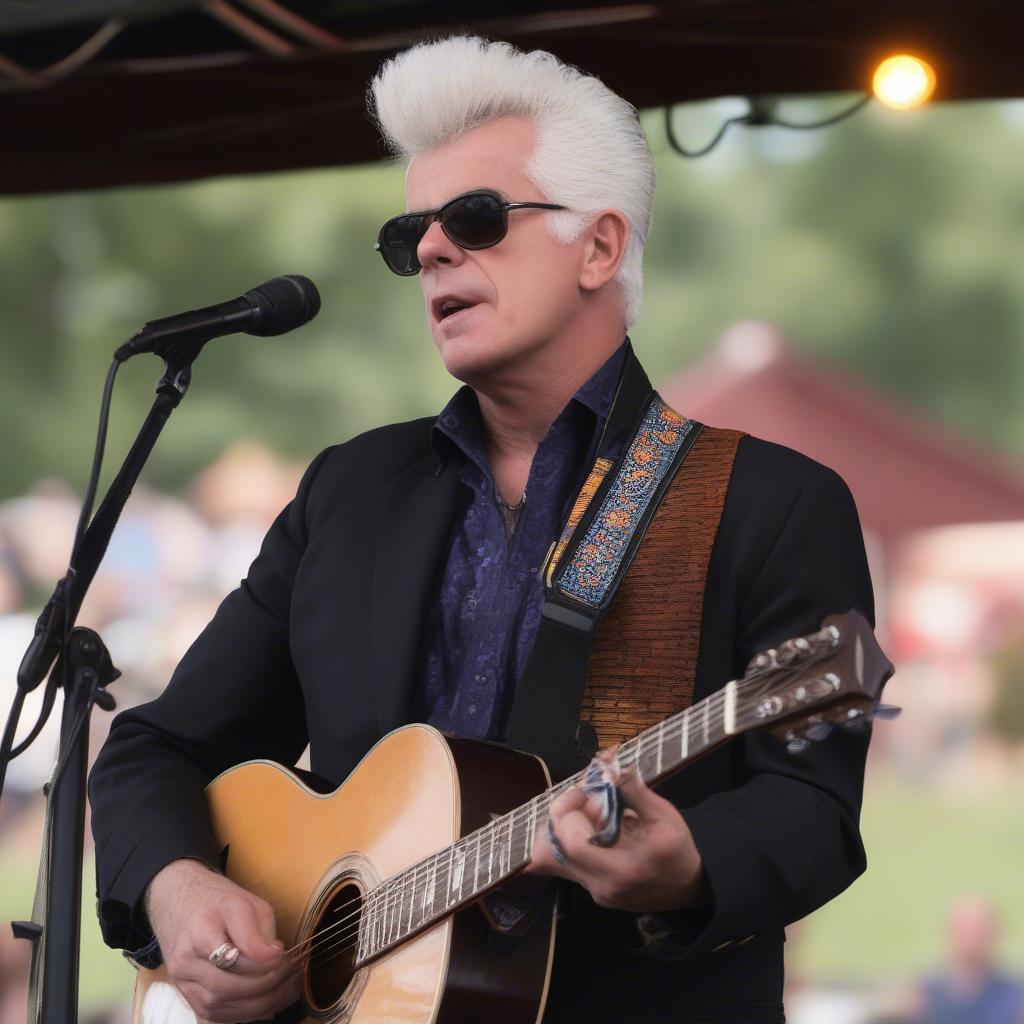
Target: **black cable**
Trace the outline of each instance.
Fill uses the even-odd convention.
[[[731,126],[737,124],[745,124],[753,127],[776,126],[796,130],[809,130],[832,126],[857,112],[871,100],[873,94],[865,93],[855,103],[836,114],[819,121],[807,123],[794,123],[778,118],[764,98],[748,98],[748,113],[729,118],[725,121],[708,144],[697,150],[688,150],[678,141],[672,123],[673,106],[666,106],[665,111],[665,129],[670,146],[682,156],[693,159],[706,155],[716,147]]]
[[[794,130],[811,130],[830,126],[851,116],[857,112],[873,98],[871,93],[866,93],[849,107],[832,116],[816,122],[803,124],[789,122],[771,115],[770,124]]]
[[[97,438],[89,480],[77,526],[69,565],[74,567],[80,547],[92,510],[97,490],[105,447],[113,386],[120,362],[115,359],[108,370],[102,397]]]
[[[15,755],[11,753],[15,733],[26,694],[22,689],[17,688],[0,745],[0,794],[2,794],[6,771],[8,765]]]
[[[55,700],[56,692],[59,687],[55,678],[51,676],[45,687],[43,702],[38,719],[29,733],[10,753],[9,760],[15,759],[29,747],[41,731],[49,717]]]
[[[673,107],[669,106],[665,108],[665,122],[666,134],[671,147],[682,156],[693,159],[701,157],[712,151],[718,144],[732,125],[749,123],[751,115],[747,114],[727,119],[721,126],[718,131],[707,145],[698,150],[687,150],[676,138],[672,124]]]

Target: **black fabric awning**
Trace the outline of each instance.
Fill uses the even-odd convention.
[[[384,56],[422,37],[462,30],[551,50],[561,58],[589,70],[641,108],[722,95],[766,95],[865,89],[876,61],[894,50],[909,49],[931,60],[938,72],[937,100],[1024,96],[1024,62],[1020,54],[1024,5],[1010,0],[688,0],[656,4],[587,3],[431,2],[424,0],[105,0],[0,0],[0,193],[17,194],[184,180],[208,176],[363,162],[380,158],[377,137],[365,114],[365,84]]]

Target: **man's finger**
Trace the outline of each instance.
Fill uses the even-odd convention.
[[[272,994],[286,989],[288,985],[297,983],[297,975],[290,962],[268,972],[264,967],[259,973],[255,973],[253,966],[248,964],[248,973],[236,973],[239,969],[238,964],[230,970],[217,969],[202,957],[196,957],[186,976],[175,980],[193,1006],[198,1006],[200,999],[221,1009],[237,1002],[269,1000]],[[235,1020],[254,1019],[239,1015]]]
[[[269,926],[266,913],[247,899],[226,900],[222,911],[229,939],[250,962],[271,964],[283,956],[284,945],[276,936],[276,927],[273,921],[273,913],[271,909]],[[242,966],[242,957],[238,964],[235,969]]]
[[[591,820],[582,810],[577,810],[563,816],[558,825],[558,836],[564,849],[569,866],[584,872],[589,872],[600,868],[607,854],[589,841],[594,834],[594,826]]]
[[[574,786],[562,794],[551,804],[550,811],[551,818],[556,819],[569,812],[577,810],[585,806],[588,801],[586,794],[578,787]]]
[[[236,996],[224,999],[222,1011],[226,1020],[251,1021],[269,1019],[271,1015],[282,1010],[298,998],[299,990],[297,978],[286,978],[272,989],[253,996]]]
[[[659,818],[665,816],[666,806],[672,806],[649,787],[634,769],[624,773],[618,788],[625,803],[636,812],[640,819]]]

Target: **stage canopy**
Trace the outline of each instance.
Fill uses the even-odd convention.
[[[896,50],[910,50],[932,61],[938,73],[937,100],[1024,96],[1024,62],[1020,58],[1024,6],[1008,0],[690,0],[657,4],[586,3],[430,2],[422,0],[126,0],[0,0],[0,193],[17,194],[184,180],[207,176],[366,162],[382,156],[363,104],[366,81],[384,56],[419,39],[461,29],[548,50],[594,73],[642,109],[724,95],[764,96],[866,89],[877,60]]]

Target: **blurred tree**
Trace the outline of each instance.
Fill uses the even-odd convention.
[[[632,336],[655,377],[672,371],[712,343],[732,321],[749,318],[773,320],[801,346],[1007,453],[1024,453],[1024,340],[1024,263],[1019,256],[1024,203],[1016,172],[1024,160],[1024,104],[956,104],[909,115],[872,110],[829,130],[807,134],[764,129],[733,132],[709,158],[689,163],[667,150],[659,114],[644,116],[660,174],[654,222],[648,248],[645,308]],[[0,245],[7,256],[0,284],[5,372],[0,378],[0,426],[7,440],[0,476],[0,496],[18,493],[39,476],[60,475],[82,486],[108,353],[147,319],[229,298],[278,273],[303,272],[316,280],[324,296],[322,315],[294,335],[278,339],[229,338],[204,352],[190,395],[157,450],[147,478],[166,487],[181,484],[239,435],[254,437],[301,458],[375,424],[435,412],[454,388],[432,349],[416,283],[391,276],[371,248],[380,222],[404,208],[402,170],[372,166],[166,187],[0,201]],[[143,356],[124,368],[116,395],[108,470],[133,436],[159,375],[160,362]],[[679,112],[678,130],[685,135],[688,119],[704,130],[729,107],[725,101]],[[820,114],[829,104],[795,100],[793,118]]]

